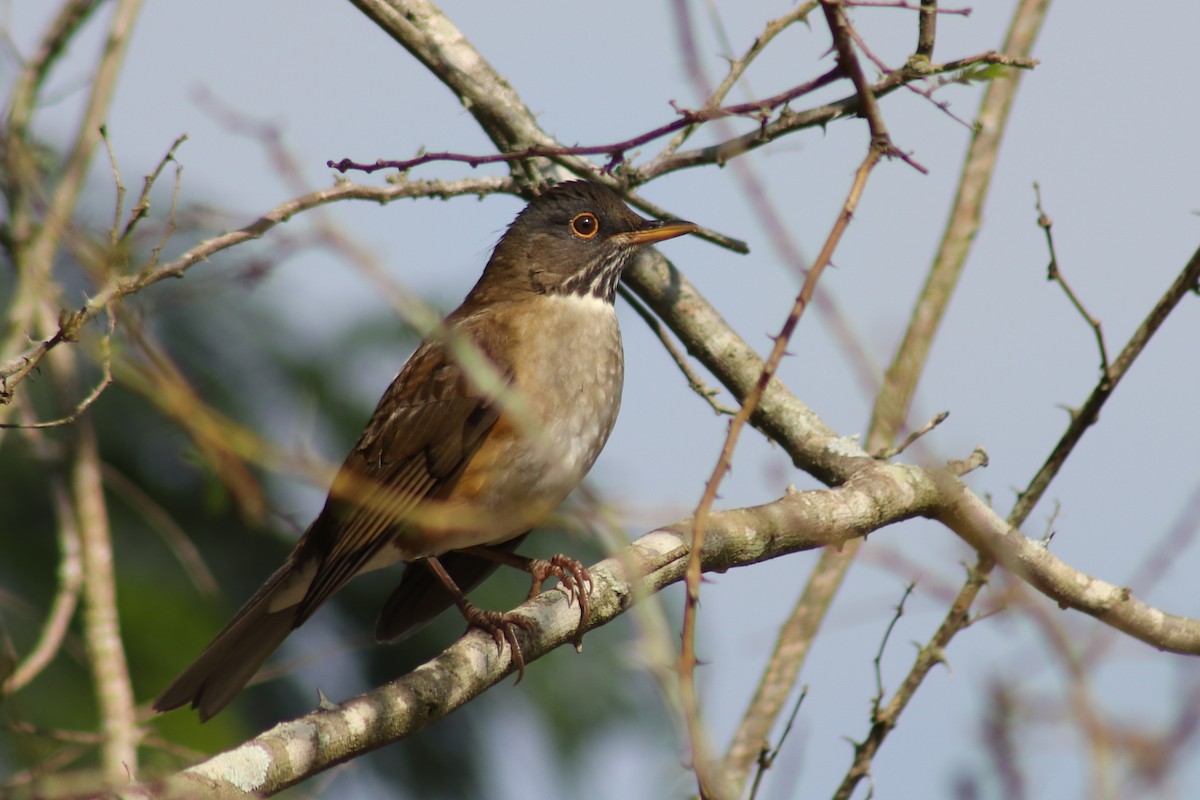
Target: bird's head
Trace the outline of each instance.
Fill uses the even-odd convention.
[[[572,181],[555,185],[537,197],[518,215],[499,242],[475,291],[505,291],[589,295],[612,302],[621,273],[632,255],[642,247],[696,231],[698,227],[691,222],[647,220],[632,211],[615,192],[603,186],[585,181]]]

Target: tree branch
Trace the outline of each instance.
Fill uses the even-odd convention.
[[[702,561],[704,571],[723,571],[814,548],[840,545],[916,515],[938,518],[980,551],[994,554],[1018,576],[1067,607],[1076,608],[1157,648],[1200,655],[1200,621],[1169,614],[1135,599],[1129,591],[1076,571],[1007,523],[947,471],[876,463],[839,488],[793,492],[762,506],[711,513]],[[489,634],[473,630],[438,656],[403,677],[343,703],[279,725],[243,744],[154,785],[131,786],[119,794],[127,798],[240,796],[244,793],[272,794],[331,767],[404,738],[457,709],[514,672],[508,648],[498,651]],[[588,631],[614,620],[639,599],[684,578],[692,523],[687,519],[645,535],[617,555],[590,568],[593,580]],[[532,622],[532,631],[518,634],[527,665],[576,637],[579,611],[555,588],[521,606],[519,612]]]
[[[912,314],[908,328],[887,371],[873,407],[866,437],[866,449],[874,453],[891,446],[903,429],[930,350],[979,227],[983,206],[1020,78],[1019,72],[1009,80],[992,80],[986,88],[945,231]],[[761,683],[774,689],[756,694],[738,729],[726,759],[725,770],[744,783],[760,745],[774,725],[829,608],[861,543],[853,540],[845,548],[824,550],[779,637]],[[1003,47],[1005,54],[1027,60],[1039,28],[1040,13],[1026,2],[1014,12],[1014,22]],[[918,55],[929,56],[932,52],[935,15],[927,10],[935,4],[923,2],[918,25]],[[784,676],[791,676],[784,691]]]

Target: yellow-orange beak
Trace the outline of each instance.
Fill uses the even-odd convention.
[[[700,226],[685,221],[672,220],[668,221],[648,221],[640,230],[615,234],[612,238],[616,240],[623,245],[646,245],[662,241],[698,231]]]

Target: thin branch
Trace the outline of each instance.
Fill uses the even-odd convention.
[[[80,417],[101,395],[112,384],[112,364],[111,341],[115,325],[115,317],[110,312],[108,328],[100,343],[101,378],[85,396],[78,402],[71,413],[53,420],[37,422],[27,420],[17,423],[0,422],[0,429],[18,428],[23,429],[40,429],[60,427],[74,424]],[[74,323],[63,323],[64,317],[60,316],[60,333],[65,325]],[[62,340],[73,341],[76,339],[72,338]],[[42,353],[49,352],[47,347]]]
[[[888,624],[873,660],[873,669],[876,686],[876,694],[872,699],[872,717],[878,716],[885,693],[882,672],[882,661],[887,645],[894,630],[904,612],[905,603],[917,588],[915,582],[911,582],[906,585],[901,597],[895,607],[893,615]]]
[[[390,168],[404,173],[425,164],[437,162],[463,163],[473,168],[489,164],[518,162],[542,158],[556,160],[594,155],[608,156],[608,162],[601,168],[583,167],[588,162],[572,161],[563,164],[582,177],[597,169],[604,175],[618,176],[620,189],[647,182],[651,178],[679,167],[671,166],[673,152],[669,147],[646,166],[639,167],[626,162],[626,152],[662,137],[707,122],[735,117],[759,121],[759,128],[754,134],[744,134],[703,149],[722,153],[719,163],[798,130],[825,124],[839,117],[848,116],[847,108],[869,120],[874,116],[873,136],[887,136],[886,128],[881,126],[875,98],[913,82],[981,63],[1031,68],[1035,62],[985,52],[973,57],[943,64],[929,64],[918,70],[908,68],[889,71],[887,76],[874,84],[868,83],[859,68],[857,86],[861,84],[870,99],[860,108],[859,95],[804,112],[786,112],[770,124],[765,115],[785,107],[792,101],[834,82],[840,75],[839,69],[831,70],[812,80],[760,101],[721,107],[706,107],[695,110],[676,108],[679,119],[626,139],[605,144],[565,146],[554,144],[541,144],[493,154],[471,154],[445,151],[425,152],[408,159],[381,159],[368,163],[346,158],[326,161],[327,166],[343,173],[353,170],[369,173]],[[903,159],[922,172],[928,172],[904,153],[893,149],[889,154]],[[746,136],[758,137],[760,141],[749,147]],[[801,124],[779,125],[785,118]],[[689,159],[685,166],[696,166],[700,163]]]
[[[247,226],[206,239],[172,261],[157,267],[150,263],[130,276],[115,276],[76,311],[64,316],[54,334],[34,343],[19,354],[0,363],[0,383],[10,392],[38,366],[46,354],[65,341],[76,341],[83,325],[93,319],[109,305],[167,278],[181,277],[191,267],[230,247],[262,237],[266,232],[298,213],[327,203],[350,199],[363,200],[384,204],[396,199],[421,196],[445,198],[463,195],[481,195],[499,191],[512,191],[512,181],[500,178],[481,178],[452,182],[423,181],[417,182],[402,182],[384,187],[373,187],[344,183],[283,202]]]
[[[76,427],[77,442],[72,472],[72,495],[81,535],[85,579],[84,590],[83,626],[100,712],[103,734],[102,759],[105,777],[111,783],[122,783],[137,773],[137,747],[141,735],[138,727],[131,683],[120,633],[111,534],[103,490],[97,441],[90,417],[84,417]]]
[[[48,666],[57,654],[65,638],[76,609],[83,580],[83,570],[79,529],[73,514],[67,489],[57,476],[51,479],[51,492],[57,520],[57,536],[59,559],[57,572],[58,586],[41,633],[35,645],[0,688],[0,696],[8,696],[22,689]]]
[[[691,553],[687,574],[681,652],[677,668],[680,679],[680,691],[689,732],[694,744],[700,736],[700,722],[694,682],[695,656],[695,630],[701,578],[701,554],[704,546],[706,523],[720,483],[732,465],[732,455],[739,436],[771,381],[786,351],[787,346],[824,270],[832,260],[832,256],[854,214],[870,173],[883,155],[882,149],[872,146],[856,173],[846,199],[821,251],[806,275],[804,283],[763,367],[755,386],[742,402],[742,407],[732,420],[723,446],[693,518]],[[705,773],[711,765],[696,763],[694,767],[700,780],[702,797],[712,788],[711,777]]]
[[[981,551],[1002,553],[1002,561],[1015,565],[1014,574],[1053,598],[1162,649],[1200,655],[1200,620],[1180,617],[1147,605],[1124,589],[1087,576],[1054,557],[1035,540],[1025,538],[946,472],[868,461],[869,466],[840,488],[789,493],[769,505],[711,513],[702,561],[704,571],[721,571],[759,563],[785,554],[839,544],[915,516],[933,516],[947,522],[959,535]],[[358,697],[277,726],[247,742],[154,786],[131,786],[118,793],[126,798],[167,796],[212,797],[237,785],[241,791],[271,794],[336,765],[410,735],[465,704],[515,671],[509,650],[498,651],[488,633],[473,631],[415,671]],[[592,576],[589,629],[603,625],[628,610],[636,600],[685,578],[691,521],[683,521],[647,534],[620,553],[588,569]],[[517,609],[532,625],[518,636],[528,666],[552,649],[575,641],[579,622],[578,609],[559,589],[552,589]],[[881,724],[890,717],[891,704],[881,713]]]
[[[1043,209],[1040,187],[1035,181],[1034,186],[1038,216],[1037,224],[1045,233],[1050,260],[1047,269],[1047,280],[1058,283],[1076,310],[1089,326],[1095,336],[1100,357],[1100,371],[1102,375],[1107,375],[1109,367],[1108,355],[1100,321],[1088,312],[1076,294],[1068,284],[1060,268],[1054,244],[1052,232],[1053,221]]]
[[[958,75],[934,79],[932,75],[923,87],[907,82],[903,88],[925,99],[956,122],[969,130],[973,127],[949,110],[949,103],[935,100],[933,94],[939,89],[948,84],[968,80],[965,76],[971,73],[967,72]],[[874,54],[862,37],[853,26],[848,26],[848,32],[856,45],[878,69],[881,73],[886,75],[896,71]],[[923,75],[929,67],[929,59],[915,53],[908,59],[907,67]]]
[[[830,551],[823,554],[818,569],[793,613],[781,630],[775,648],[756,693],[745,713],[722,764],[721,774],[740,790],[748,774],[756,742],[761,741],[774,722],[807,653],[808,645],[817,628],[856,547],[852,546],[847,554],[839,558]],[[852,78],[858,91],[865,93],[862,104],[872,132],[872,144],[868,160],[896,153],[869,86],[854,55],[848,23],[836,4],[822,3],[839,56],[839,64]],[[825,584],[814,579],[828,559],[840,564],[829,569],[832,580]],[[785,641],[785,637],[797,637],[795,646]],[[811,592],[824,598],[815,602]],[[860,167],[860,174],[865,181],[866,173]],[[685,617],[685,644],[687,630]]]
[[[778,741],[772,749],[764,746],[757,761],[757,768],[749,795],[749,800],[755,800],[764,775],[774,764],[784,744],[792,730],[796,717],[807,695],[807,688],[805,685],[801,690]]]
[[[939,9],[937,0],[921,0],[917,44],[914,52],[917,57],[932,61],[936,37],[937,13],[949,13],[948,9]],[[970,9],[965,9],[964,17],[970,13]]]
[[[1091,751],[1087,762],[1090,768],[1091,790],[1086,792],[1088,797],[1097,798],[1114,797],[1112,758],[1114,745],[1108,726],[1101,717],[1101,712],[1093,699],[1094,689],[1087,667],[1097,663],[1084,660],[1081,649],[1068,633],[1057,614],[1034,600],[1027,588],[1022,584],[1014,584],[1015,593],[1023,600],[1022,605],[1058,660],[1064,672],[1067,704],[1081,734]]]
[[[1128,588],[1096,583],[1096,579],[1080,574],[1074,587],[1063,587],[1060,576],[1034,576],[1048,560],[1056,560],[1041,543],[1016,534],[1086,430],[1095,422],[1102,406],[1173,309],[1189,294],[1200,289],[1200,252],[1199,248],[1133,335],[1110,369],[1110,376],[1102,377],[1043,465],[1018,498],[1000,534],[1007,544],[1017,544],[1016,552],[1006,546],[995,549],[972,539],[968,532],[981,518],[995,515],[983,501],[964,490],[950,510],[938,518],[978,549],[979,559],[937,631],[920,652],[910,672],[866,737],[856,748],[854,761],[834,796],[835,800],[848,800],[860,780],[867,775],[874,756],[930,670],[941,661],[941,654],[952,639],[972,622],[969,611],[992,570],[999,564],[1053,600],[1059,600],[1066,593],[1076,596],[1078,591],[1097,589],[1096,602],[1076,607],[1129,634],[1128,622],[1115,622],[1112,616],[1133,595]]]
[[[808,16],[819,4],[814,0],[809,0],[798,5],[784,16],[768,22],[763,31],[741,57],[733,61],[724,79],[713,91],[705,104],[705,108],[717,108],[741,78],[750,65],[777,36],[797,22],[806,21]],[[668,158],[701,126],[693,125],[678,132],[659,155],[658,158]]]
[[[1019,80],[1019,73],[1010,80],[990,82],[985,91],[955,199],[942,240],[912,314],[911,320],[874,403],[865,446],[874,453],[891,447],[904,426],[931,347],[980,224],[984,201]],[[860,546],[856,540],[841,548],[823,551],[781,634],[763,675],[762,684],[794,683],[832,602]],[[746,713],[726,756],[725,773],[744,777],[750,768],[753,742],[762,738],[760,725],[772,725],[782,708],[780,691],[757,693]],[[1003,51],[1024,64],[1032,48],[1047,1],[1023,2],[1015,12]],[[964,619],[971,601],[962,594],[946,619]],[[931,668],[940,645],[930,645],[921,664]],[[878,97],[883,91],[878,81],[873,88]],[[975,583],[971,582],[963,591],[970,592]]]
[[[736,410],[725,406],[717,401],[718,389],[710,388],[704,383],[687,362],[686,357],[679,349],[659,320],[625,285],[619,284],[618,292],[630,305],[660,341],[687,381],[689,388],[707,402],[717,414],[732,415],[736,414]]]
[[[49,275],[53,259],[78,201],[97,146],[101,141],[101,127],[107,115],[125,53],[143,0],[120,0],[114,10],[105,45],[91,81],[91,91],[73,143],[68,151],[42,221],[19,262],[23,271],[43,279]],[[24,274],[22,284],[27,283]]]
[[[3,153],[6,163],[7,178],[5,189],[13,242],[26,242],[32,235],[32,208],[25,193],[42,189],[28,139],[28,131],[41,89],[53,66],[66,50],[68,44],[87,21],[93,12],[102,5],[102,0],[70,0],[60,6],[57,14],[48,26],[33,56],[24,63],[10,95]],[[13,263],[21,263],[14,253]],[[14,302],[13,307],[22,307]]]
[[[876,454],[876,458],[883,460],[888,460],[897,456],[906,450],[920,438],[948,419],[949,411],[938,412],[929,422],[911,433],[898,445],[881,450]]]
[[[1016,751],[1017,742],[1013,732],[1014,698],[1004,685],[995,685],[989,693],[989,711],[984,726],[983,734],[988,758],[994,763],[994,768],[1000,779],[1003,795],[1008,800],[1026,800],[1027,796],[1024,777],[1017,764]]]
[[[973,451],[966,459],[958,460],[949,460],[946,465],[947,469],[957,477],[961,477],[977,469],[988,466],[989,460],[986,451],[981,447],[976,447]]]
[[[203,460],[210,465],[213,473],[225,487],[244,519],[259,525],[267,515],[267,503],[264,490],[259,479],[245,462],[245,451],[249,446],[260,459],[273,449],[256,434],[239,429],[204,401],[183,371],[155,338],[153,332],[122,312],[122,324],[130,344],[129,356],[122,360],[120,374],[124,386],[140,393],[189,437]],[[160,519],[156,527],[169,534],[173,526]],[[246,433],[258,441],[247,441]],[[184,551],[175,546],[176,553],[182,555]],[[134,353],[140,353],[143,358],[133,358]]]
[[[139,223],[148,213],[150,206],[149,195],[151,190],[168,163],[177,163],[175,156],[177,151],[189,138],[187,134],[182,134],[176,138],[156,166],[143,180],[143,188],[137,200],[130,211],[130,215],[117,241],[128,241]],[[178,193],[178,169],[175,193],[176,197]],[[167,237],[173,224],[169,224]],[[168,217],[173,222],[173,213]]]
[[[878,147],[892,148],[890,137],[883,119],[874,93],[863,72],[854,49],[852,27],[842,10],[842,0],[821,0],[820,5],[832,37],[841,72],[852,81],[859,107],[858,114],[866,119],[869,127],[872,139]]]
[[[1020,495],[1010,515],[1015,524],[1021,524],[1042,496],[1068,456],[1087,430],[1099,417],[1100,410],[1125,375],[1169,315],[1186,296],[1200,290],[1200,249],[1198,249],[1138,328],[1084,403],[1073,416],[1067,429],[1027,488]]]
[[[629,175],[630,179],[642,183],[660,175],[679,170],[714,164],[723,165],[733,158],[769,143],[791,132],[814,127],[823,127],[836,120],[860,113],[858,96],[854,94],[847,97],[813,109],[795,111],[783,108],[777,118],[756,130],[716,144],[653,159],[644,166],[636,167],[636,175]],[[992,64],[1022,69],[1031,69],[1037,65],[1036,60],[1014,57],[991,51],[977,55],[917,69],[907,66],[896,70],[870,85],[871,92],[878,99],[916,80],[927,78],[931,75],[962,70],[981,64]]]
[[[22,94],[11,106],[9,124],[17,116],[16,133],[10,133],[11,146],[17,151],[8,199],[29,229],[27,239],[15,240],[12,253],[19,275],[13,302],[13,322],[5,337],[4,351],[14,348],[32,329],[44,331],[59,329],[35,349],[43,354],[55,343],[73,338],[81,321],[77,315],[57,312],[57,291],[48,292],[55,254],[60,250],[98,144],[141,1],[119,0],[114,8],[79,125],[40,220],[33,224],[31,208],[19,197],[37,174],[23,155],[29,120],[45,72],[22,81]],[[70,494],[82,545],[84,609],[83,626],[96,687],[104,735],[102,766],[107,780],[116,783],[136,774],[138,731],[133,710],[132,690],[119,633],[109,532],[99,471],[99,454],[90,418],[82,416],[75,431]],[[48,66],[75,33],[93,6],[69,3],[52,26],[53,46],[38,57]],[[78,374],[76,359],[68,357],[51,363],[58,387],[73,390]],[[6,380],[5,391],[12,391],[12,382]]]
[[[41,87],[53,65],[99,3],[74,1],[63,5],[44,36],[37,53],[23,69],[11,96],[4,150],[7,170],[6,197],[11,222],[10,255],[17,272],[17,282],[10,301],[7,326],[0,338],[0,354],[15,351],[29,339],[34,320],[39,318],[47,287],[54,287],[51,277],[53,259],[77,201],[100,136],[99,131],[110,102],[140,0],[122,0],[114,10],[105,47],[100,56],[91,84],[92,88],[72,146],[68,149],[55,186],[46,189],[28,142],[29,128]],[[16,383],[11,374],[0,370],[0,422],[9,413],[4,407]],[[38,359],[54,345],[34,348]],[[35,219],[35,203],[45,207],[40,219]],[[59,334],[70,335],[61,324]]]

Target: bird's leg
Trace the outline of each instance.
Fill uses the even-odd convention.
[[[557,578],[569,601],[577,599],[580,607],[580,635],[589,618],[588,595],[592,587],[592,580],[589,571],[581,562],[561,554],[555,555],[548,560],[531,558],[508,551],[487,546],[474,546],[461,551],[526,571],[532,576],[532,582],[527,601],[537,596],[546,580],[551,577]]]
[[[502,651],[506,641],[511,649],[512,659],[518,670],[518,684],[524,676],[525,665],[522,651],[516,636],[516,628],[531,629],[531,623],[519,615],[482,609],[468,601],[466,597],[436,557],[431,555],[423,560],[430,571],[441,581],[468,623],[468,628],[475,627],[490,633],[496,643],[498,650]]]

